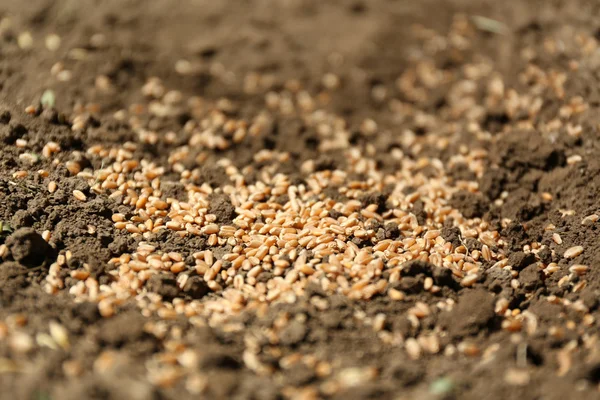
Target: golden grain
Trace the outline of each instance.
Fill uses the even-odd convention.
[[[73,191],[73,195],[77,200],[81,201],[85,201],[87,200],[87,196],[82,192],[79,190],[75,190]]]
[[[569,248],[564,252],[563,257],[566,258],[574,258],[578,256],[583,253],[584,249],[582,246],[574,246]]]
[[[570,272],[581,276],[587,273],[589,269],[589,266],[580,264],[575,264],[571,266],[570,265],[569,270]]]

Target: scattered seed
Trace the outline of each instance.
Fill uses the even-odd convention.
[[[407,353],[411,359],[416,360],[420,358],[421,354],[421,347],[416,339],[412,338],[408,338],[405,343],[405,348],[407,352]]]
[[[379,332],[383,330],[385,326],[386,319],[386,315],[381,313],[375,316],[373,324],[373,328],[375,332]]]
[[[586,274],[588,272],[589,268],[588,266],[579,264],[575,264],[571,266],[570,265],[569,270],[570,272],[581,276],[582,275]]]
[[[512,368],[510,368],[505,371],[504,380],[507,384],[515,386],[523,386],[527,385],[530,381],[530,375],[527,370],[523,370]]]
[[[79,190],[75,190],[73,191],[73,195],[77,200],[81,201],[85,201],[87,200],[87,196],[82,192]]]
[[[46,36],[45,41],[45,45],[48,50],[53,51],[53,52],[58,50],[59,49],[61,44],[61,37],[55,34],[51,34]]]
[[[583,253],[584,249],[582,246],[573,246],[566,250],[563,255],[565,259],[566,258],[574,258],[578,256]]]
[[[18,36],[17,40],[18,46],[22,49],[29,49],[33,47],[34,41],[32,36],[30,32],[26,31],[27,32],[23,32]]]
[[[478,281],[479,277],[477,274],[472,274],[468,275],[461,280],[460,284],[465,287],[470,287],[472,286]]]
[[[66,351],[70,346],[67,328],[54,321],[51,321],[49,325],[50,334],[53,340]]]
[[[561,236],[557,233],[553,233],[552,238],[555,243],[560,245],[561,244],[563,243]]]
[[[582,225],[591,225],[598,221],[600,218],[597,214],[592,214],[590,215],[585,217],[581,222]]]

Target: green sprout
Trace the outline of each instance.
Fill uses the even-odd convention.
[[[52,399],[51,394],[45,391],[36,391],[34,399],[37,400],[50,400]]]
[[[7,222],[0,220],[0,235],[8,235],[13,232],[13,230],[12,228]]]
[[[505,35],[509,33],[509,29],[507,25],[501,22],[487,17],[481,16],[471,16],[472,20],[476,27],[481,30],[497,34],[501,34]]]
[[[53,108],[55,104],[55,95],[54,91],[48,89],[48,90],[44,91],[44,92],[41,97],[40,102],[44,108]]]
[[[432,394],[437,395],[446,395],[454,390],[454,383],[451,378],[445,377],[441,377],[431,383],[429,390]]]

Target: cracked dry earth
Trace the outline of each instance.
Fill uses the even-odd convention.
[[[299,1],[160,1],[33,0],[25,3],[2,0],[0,12],[0,399],[420,399],[596,399],[600,397],[599,293],[600,95],[600,3],[593,1]]]

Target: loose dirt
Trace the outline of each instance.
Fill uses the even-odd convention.
[[[41,0],[18,2],[0,2],[0,398],[15,399],[423,399],[596,399],[600,388],[600,346],[598,339],[600,280],[599,208],[600,174],[598,71],[600,5],[593,1],[347,1],[182,1],[178,2]]]

